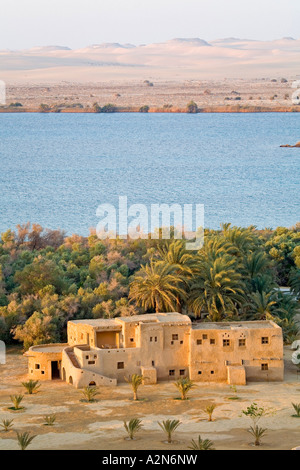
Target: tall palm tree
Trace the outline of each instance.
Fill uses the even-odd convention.
[[[167,265],[162,261],[156,261],[151,260],[149,265],[142,266],[141,270],[136,274],[134,279],[130,286],[130,291],[129,295],[130,299],[135,300],[138,305],[142,306],[144,310],[153,309],[157,312],[174,311],[177,303],[178,296],[185,300],[186,296],[186,293],[183,287],[183,281],[181,276],[175,273],[173,267]]]
[[[244,286],[241,275],[236,269],[236,259],[228,255],[223,255],[214,260],[208,259],[202,261],[199,265],[198,273],[191,288],[190,301],[190,306],[197,317],[204,310],[208,311],[210,321],[220,321],[225,318],[234,314],[238,314],[238,308],[244,301]]]
[[[245,272],[246,276],[251,280],[255,278],[259,275],[266,272],[270,264],[270,263],[267,256],[265,252],[261,251],[256,251],[250,253],[245,256],[243,264],[244,264]]]

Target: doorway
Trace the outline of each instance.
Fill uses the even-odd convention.
[[[59,365],[58,361],[51,361],[51,374],[52,380],[59,379],[60,379],[60,374]]]

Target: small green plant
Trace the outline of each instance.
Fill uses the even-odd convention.
[[[136,401],[138,400],[138,396],[137,393],[138,389],[143,382],[144,378],[142,375],[134,374],[128,379],[125,377],[126,382],[130,384],[132,388],[134,397],[132,398]]]
[[[14,406],[9,409],[18,410],[22,409],[22,407],[20,407],[20,405],[24,397],[24,395],[11,395],[10,398]]]
[[[142,422],[140,419],[136,418],[133,419],[131,419],[128,423],[128,425],[126,421],[124,421],[124,427],[127,432],[129,437],[131,440],[134,439],[134,435],[141,429],[143,425],[141,424]]]
[[[172,420],[168,419],[168,420],[162,422],[158,422],[158,423],[162,430],[166,433],[167,437],[167,441],[169,444],[172,443],[172,436],[175,431],[181,423],[179,420]]]
[[[198,108],[197,104],[193,101],[190,101],[187,105],[187,113],[191,113],[194,114],[198,112]]]
[[[261,444],[261,440],[266,433],[267,431],[268,430],[264,428],[260,428],[258,425],[254,425],[253,427],[252,425],[248,431],[254,438],[254,445],[256,446],[260,446]]]
[[[213,413],[216,407],[217,406],[213,404],[208,406],[207,406],[204,411],[208,414],[208,421],[210,422],[214,421],[212,419]]]
[[[28,394],[32,394],[37,391],[40,387],[39,381],[35,381],[31,379],[27,382],[22,382],[22,384],[25,388],[27,390]]]
[[[237,395],[237,387],[235,385],[231,385],[230,388],[231,392],[232,390],[233,396],[228,397],[229,400],[239,400],[239,397]]]
[[[44,424],[48,426],[53,426],[56,420],[56,415],[54,414],[50,415],[48,415],[44,417],[45,422]]]
[[[26,450],[27,447],[31,444],[32,440],[36,437],[35,435],[31,435],[28,432],[20,433],[17,432],[17,436],[18,444],[21,450]]]
[[[191,444],[188,448],[192,450],[215,450],[213,447],[213,442],[208,439],[202,439],[200,435],[199,435],[197,441],[193,440],[192,439]]]
[[[95,401],[95,397],[99,394],[97,387],[91,386],[87,386],[82,390],[82,394],[84,395],[85,400],[89,402],[93,402]]]
[[[174,384],[179,391],[181,395],[181,400],[186,400],[188,392],[195,386],[194,382],[192,381],[188,378],[182,378],[175,382]]]
[[[254,401],[247,409],[242,411],[242,414],[250,418],[253,424],[253,426],[256,426],[259,420],[263,417],[274,413],[273,411],[269,409],[265,409],[264,407],[258,407],[258,406]]]
[[[297,414],[291,416],[295,417],[300,418],[300,403],[297,404],[293,403],[292,404],[292,405],[296,413]]]
[[[13,420],[3,419],[1,424],[0,425],[3,429],[4,432],[8,432],[13,426]]]

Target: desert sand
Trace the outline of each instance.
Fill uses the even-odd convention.
[[[17,449],[16,431],[28,431],[36,436],[29,449],[56,449],[143,450],[186,450],[192,440],[199,436],[213,440],[215,449],[220,450],[232,449],[237,450],[287,450],[300,445],[300,419],[292,417],[294,411],[290,402],[299,403],[300,379],[295,366],[291,365],[291,349],[285,347],[285,379],[283,383],[251,383],[246,386],[237,387],[238,400],[229,400],[234,394],[227,384],[199,384],[191,391],[189,400],[183,401],[177,399],[178,393],[172,382],[148,386],[143,386],[139,389],[140,401],[133,402],[130,385],[122,384],[113,389],[104,387],[99,389],[98,401],[94,403],[85,403],[81,401],[82,395],[80,391],[61,381],[43,382],[39,392],[33,395],[25,394],[22,404],[26,409],[22,412],[12,412],[7,409],[11,406],[10,395],[24,392],[21,382],[26,380],[26,359],[21,355],[20,350],[10,352],[7,357],[7,364],[0,366],[1,377],[0,388],[0,419],[14,419],[14,428],[8,432],[0,432],[0,450]],[[252,446],[252,437],[247,431],[251,421],[240,413],[253,402],[265,407],[273,409],[276,413],[261,419],[260,425],[269,429],[261,447]],[[174,435],[174,444],[166,444],[164,435],[158,425],[158,421],[178,418],[182,423]],[[123,421],[134,417],[142,418],[144,426],[134,441],[127,441]],[[212,422],[207,422],[207,416],[203,410],[208,404],[217,404]],[[57,416],[55,425],[51,427],[44,425],[44,416],[53,413]]]
[[[59,46],[37,47],[23,51],[0,50],[0,79],[6,83],[7,93],[7,106],[18,101],[24,106],[8,111],[37,111],[41,103],[54,107],[59,105],[63,112],[91,112],[95,102],[102,106],[110,102],[123,111],[138,111],[141,106],[148,105],[151,111],[176,112],[185,110],[188,102],[193,99],[204,111],[229,112],[241,110],[266,111],[297,111],[300,106],[293,107],[292,95],[295,90],[291,87],[299,80],[300,40],[287,38],[271,41],[258,41],[230,38],[217,40],[208,42],[198,38],[177,38],[163,43],[143,45],[120,44],[114,43],[93,45],[76,50]]]

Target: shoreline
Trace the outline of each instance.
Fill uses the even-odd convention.
[[[300,106],[280,106],[276,107],[256,106],[230,106],[207,106],[198,108],[197,112],[190,113],[186,108],[173,108],[169,109],[156,107],[149,107],[149,111],[140,111],[140,107],[115,107],[114,111],[104,112],[97,112],[91,108],[69,108],[42,110],[38,108],[22,108],[18,107],[14,108],[0,108],[0,113],[10,114],[11,113],[39,113],[44,114],[51,113],[55,113],[59,114],[64,113],[82,113],[101,114],[124,113],[138,113],[142,114],[155,113],[191,114],[212,113],[296,113],[300,112]]]

